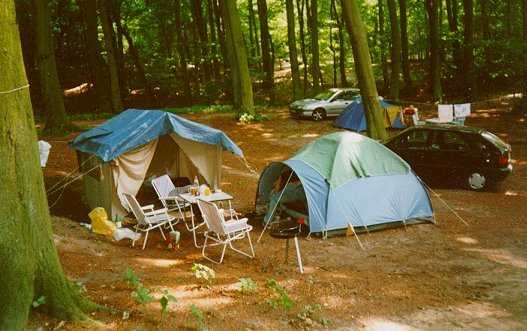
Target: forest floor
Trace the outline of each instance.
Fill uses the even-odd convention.
[[[79,192],[69,188],[57,203],[51,198],[55,240],[65,272],[71,279],[85,287],[87,296],[99,304],[117,309],[113,312],[95,312],[91,317],[98,322],[75,323],[53,320],[35,310],[29,328],[73,330],[109,329],[114,330],[169,330],[173,329],[248,330],[326,329],[337,330],[526,330],[527,323],[527,116],[509,113],[505,104],[495,108],[476,111],[466,124],[486,128],[502,137],[512,145],[515,171],[497,190],[478,193],[455,187],[434,188],[470,225],[464,225],[436,197],[432,198],[438,225],[424,224],[359,235],[366,249],[361,250],[354,237],[302,238],[300,242],[305,270],[303,275],[298,273],[293,257],[284,265],[284,243],[266,235],[257,247],[254,261],[228,251],[223,265],[213,265],[217,277],[209,284],[199,283],[190,270],[194,262],[212,266],[202,258],[199,250],[193,247],[189,233],[182,230],[182,244],[175,252],[166,250],[157,232],[151,237],[147,249],[132,248],[127,240],[116,242],[91,233],[78,224],[89,219],[79,204]],[[259,172],[270,162],[285,159],[305,143],[334,130],[330,121],[319,123],[289,119],[286,109],[273,109],[269,121],[244,126],[235,124],[230,114],[193,115],[189,118],[223,130],[242,148],[249,163]],[[253,211],[257,179],[237,158],[225,154],[223,190],[235,196],[235,207],[245,212]],[[66,137],[44,137],[53,144],[48,165],[44,172],[48,186],[76,167],[76,155],[66,144],[74,135]],[[132,287],[123,281],[123,273],[128,267],[132,268],[146,287],[158,298],[165,290],[178,300],[170,305],[169,312],[162,319],[159,302],[138,305],[131,297]],[[294,303],[292,309],[273,308],[269,301],[276,296],[265,286],[269,278],[277,279]],[[244,294],[238,290],[240,278],[251,278],[258,285],[254,293]],[[261,230],[260,225],[253,232],[253,242]],[[198,308],[191,314],[191,304]]]

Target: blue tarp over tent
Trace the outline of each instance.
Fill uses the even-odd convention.
[[[305,147],[297,154],[285,161],[272,163],[263,171],[259,181],[256,201],[257,209],[267,206],[269,202],[273,184],[283,171],[291,168],[298,177],[306,195],[310,232],[322,232],[347,228],[348,223],[360,227],[407,221],[417,219],[433,220],[433,210],[429,196],[423,184],[405,161],[380,143],[356,133],[348,132],[337,132],[319,138]]]
[[[358,132],[366,131],[367,127],[366,118],[362,101],[362,100],[359,96],[348,105],[340,116],[336,118],[334,122],[334,126],[341,128]],[[398,113],[391,121],[387,113],[384,113],[388,126],[398,129],[403,129],[405,127]],[[379,97],[379,101],[382,109],[386,112],[388,108],[392,107],[394,106],[389,103],[382,99],[384,98]]]
[[[209,127],[161,110],[150,110],[128,109],[99,126],[83,133],[78,136],[70,143],[71,147],[83,152],[96,155],[104,161],[108,162],[125,153],[150,142],[165,134],[175,133],[183,138],[193,141],[213,145],[218,145],[238,156],[243,158],[243,152],[227,135],[220,130]]]

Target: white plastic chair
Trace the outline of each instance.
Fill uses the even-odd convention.
[[[190,185],[182,187],[175,187],[173,183],[168,175],[163,175],[152,180],[151,183],[164,207],[170,212],[176,212],[177,221],[183,221],[188,231],[194,231],[195,229],[187,223],[187,217],[191,217],[192,210],[189,208],[190,204],[179,197],[178,195],[184,193],[188,192]]]
[[[221,210],[213,203],[197,199],[197,203],[208,229],[205,233],[205,239],[202,250],[203,257],[214,263],[222,263],[227,246],[228,246],[233,250],[250,258],[255,258],[254,250],[250,236],[251,226],[247,224],[248,218],[225,220],[223,211]],[[214,260],[205,254],[207,247],[216,246],[218,245],[223,245],[222,252],[219,261]],[[248,238],[250,249],[250,253],[247,253],[235,248],[232,244],[233,241],[240,240],[246,237]],[[213,244],[208,244],[209,240],[213,241]]]
[[[141,231],[146,233],[142,249],[145,250],[149,232],[157,228],[160,230],[162,237],[166,240],[165,234],[162,229],[162,225],[168,225],[173,232],[172,222],[175,218],[169,215],[166,208],[155,210],[153,209],[154,205],[149,205],[142,207],[138,202],[135,197],[127,193],[123,193],[124,198],[125,198],[137,221],[135,228],[135,232]],[[132,241],[132,247],[134,247],[136,239]]]

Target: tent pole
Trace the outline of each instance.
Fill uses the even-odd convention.
[[[349,227],[352,231],[357,240],[358,243],[362,250],[366,250],[365,249],[357,234],[354,229],[353,224],[352,226],[351,222],[348,222],[348,225]]]
[[[259,243],[262,237],[268,226],[271,221],[275,211],[284,193],[287,186],[288,185],[293,174],[293,171],[291,171],[291,174],[290,174],[288,179],[282,190],[276,203],[270,215],[269,221],[265,223],[264,228],[261,233],[257,241],[257,243]],[[265,215],[264,218],[265,220]]]

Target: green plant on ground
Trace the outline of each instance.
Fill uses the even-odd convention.
[[[322,306],[319,304],[308,304],[303,307],[301,311],[296,315],[297,319],[303,322],[316,321],[322,325],[325,326],[331,324],[331,320],[324,316],[321,316]]]
[[[206,283],[208,285],[210,285],[215,278],[215,272],[213,269],[206,266],[195,262],[191,268],[191,271],[195,278]]]
[[[198,114],[203,113],[207,114],[218,113],[231,113],[234,111],[232,105],[221,105],[223,104],[216,105],[194,105],[190,107],[166,108],[165,111],[176,114]]]
[[[128,283],[134,287],[139,287],[137,286],[141,285],[139,278],[135,274],[132,268],[128,266],[123,275],[123,279]]]
[[[239,286],[238,291],[243,294],[248,294],[253,293],[257,291],[257,285],[255,281],[250,278],[240,278],[239,281]]]
[[[177,302],[177,299],[172,295],[168,293],[169,292],[165,290],[159,300],[160,306],[161,304],[161,316],[164,317],[168,311],[169,303],[172,302]]]
[[[290,310],[294,306],[294,302],[285,290],[276,280],[271,278],[267,280],[267,287],[273,291],[275,297],[267,300],[266,302],[275,309],[282,308],[286,310]]]
[[[199,330],[206,330],[205,325],[205,318],[203,312],[195,305],[193,303],[190,307],[190,314],[194,319],[196,324],[196,328]]]
[[[239,116],[238,121],[243,124],[248,124],[256,122],[260,122],[264,121],[268,119],[268,117],[259,113],[252,114],[246,113],[244,113]]]
[[[45,304],[46,300],[45,301],[45,296],[40,296],[32,302],[32,307],[35,308],[36,308],[44,304]]]

